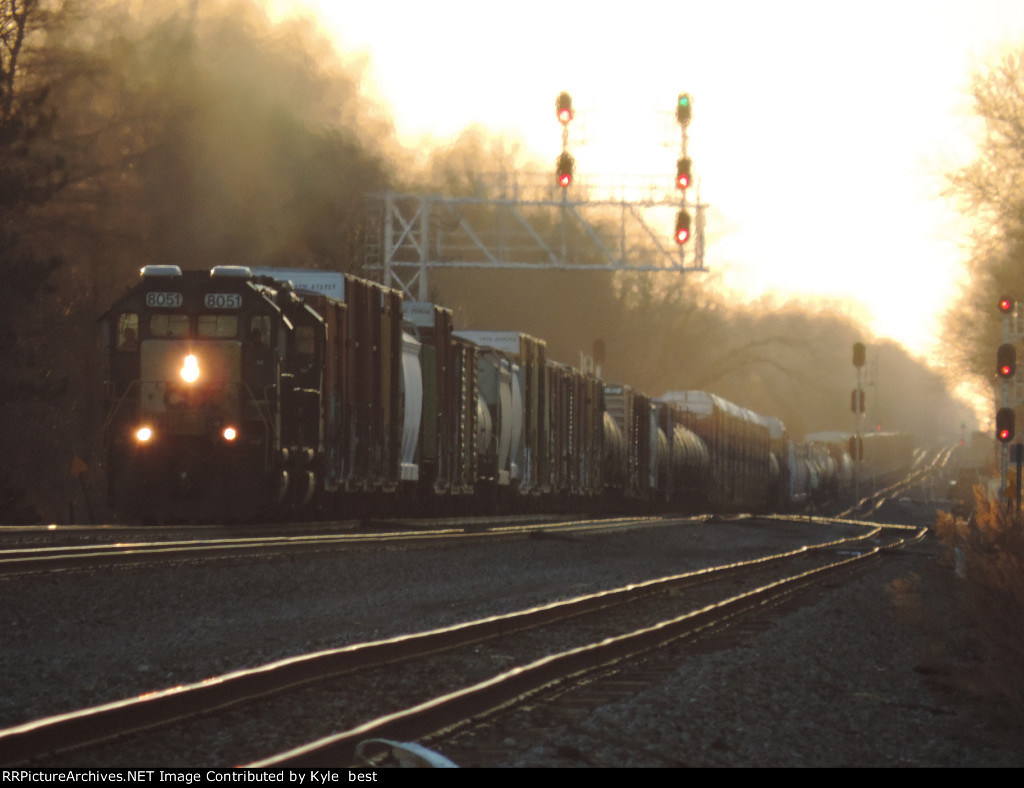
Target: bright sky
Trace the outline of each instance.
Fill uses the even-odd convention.
[[[368,88],[388,104],[402,139],[412,145],[423,133],[446,140],[473,123],[517,138],[542,161],[553,161],[560,149],[561,130],[554,116],[554,99],[562,89],[571,92],[578,115],[570,133],[585,131],[587,145],[570,145],[581,173],[674,173],[680,134],[670,118],[678,92],[689,92],[695,100],[688,147],[704,201],[710,203],[706,264],[751,300],[766,294],[851,297],[879,334],[894,337],[921,355],[933,350],[937,316],[959,289],[962,229],[948,202],[941,199],[942,173],[971,159],[969,78],[972,70],[1010,45],[1024,45],[1024,3],[1016,0],[863,0],[855,3],[814,0],[674,0],[633,0],[627,3],[522,0],[502,5],[471,0],[309,0],[302,2],[275,1],[270,6],[310,8],[346,55],[369,55]]]

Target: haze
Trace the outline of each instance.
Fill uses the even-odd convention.
[[[971,69],[933,58],[926,67],[908,55],[903,105],[858,88],[855,49],[840,38],[806,41],[759,32],[778,19],[734,5],[729,19],[708,16],[701,35],[681,36],[652,5],[625,21],[609,17],[590,22],[590,8],[509,10],[500,18],[453,5],[391,5],[387,19],[343,5],[352,39],[327,43],[307,21],[273,25],[250,0],[70,3],[67,15],[41,17],[17,97],[39,122],[14,126],[7,144],[5,238],[12,238],[10,287],[0,292],[9,362],[1,387],[9,414],[1,448],[20,462],[0,477],[0,488],[14,490],[1,516],[12,522],[55,521],[86,505],[86,488],[67,468],[102,468],[104,395],[97,319],[147,263],[198,269],[215,265],[325,266],[360,273],[367,253],[366,194],[402,185],[469,193],[480,172],[536,167],[549,178],[561,141],[553,103],[560,89],[573,90],[578,113],[569,138],[580,176],[649,173],[671,180],[680,137],[669,112],[680,89],[696,97],[690,150],[712,211],[707,274],[615,276],[599,272],[473,272],[432,276],[429,296],[455,309],[459,327],[525,331],[546,339],[549,359],[575,364],[602,339],[604,377],[655,395],[668,390],[703,389],[785,422],[792,436],[850,426],[851,343],[866,340],[878,369],[868,406],[875,429],[912,431],[922,445],[955,439],[969,426],[939,375],[855,321],[861,307],[760,297],[774,287],[896,298],[898,307],[877,312],[920,332],[928,287],[940,289],[953,280],[929,245],[942,237],[920,217],[932,183],[909,178],[941,143],[957,144],[950,123],[933,123],[945,136],[907,130],[916,113],[951,114],[931,73],[937,69],[966,84]],[[738,309],[711,289],[742,283],[753,305]],[[913,40],[906,21],[888,30],[891,43]],[[849,22],[841,30],[871,34],[871,25]],[[832,53],[843,57],[844,70],[823,63]],[[854,146],[882,140],[882,154]],[[558,26],[565,18],[582,20],[579,28]],[[416,144],[425,132],[438,144]],[[891,282],[895,271],[915,279]],[[840,24],[817,19],[822,31]]]
[[[560,146],[560,129],[554,117],[554,98],[561,89],[571,91],[578,114],[569,141],[582,175],[672,175],[680,138],[670,116],[676,94],[689,91],[696,101],[689,145],[703,199],[711,204],[706,265],[722,277],[722,286],[751,301],[769,293],[845,299],[845,309],[922,356],[935,351],[936,317],[957,291],[964,229],[941,193],[943,172],[972,158],[967,87],[973,66],[1024,36],[1024,5],[1012,2],[924,2],[821,3],[798,0],[769,4],[744,0],[713,3],[643,2],[620,6],[530,0],[503,7],[466,1],[367,3],[323,1],[269,3],[275,14],[304,12],[315,16],[346,56],[367,55],[367,79],[395,120],[400,139],[413,146],[423,135],[444,142],[472,123],[517,139],[540,161],[553,160]]]

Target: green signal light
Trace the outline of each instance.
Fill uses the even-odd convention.
[[[687,125],[691,119],[692,111],[692,98],[688,93],[678,94],[678,100],[675,112],[677,121],[682,125]]]

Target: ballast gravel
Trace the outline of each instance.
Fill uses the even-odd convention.
[[[494,753],[494,767],[1024,767],[1024,716],[1018,703],[1000,693],[1000,679],[992,674],[976,630],[958,608],[957,580],[937,544],[927,543],[909,553],[877,561],[842,584],[824,590],[813,601],[776,612],[769,624],[748,629],[741,623],[732,635],[679,646],[636,669],[663,672],[661,680],[630,695],[567,716],[539,706],[467,732],[437,749],[454,760],[481,765],[479,753]]]
[[[1000,695],[977,631],[961,609],[960,584],[943,549],[931,539],[901,555],[887,556],[799,602],[776,610],[768,621],[662,652],[638,669],[659,679],[611,701],[555,713],[546,705],[531,706],[437,744],[438,750],[462,765],[525,767],[815,766],[1024,766],[1024,720],[1017,706]],[[421,630],[659,576],[769,553],[799,542],[814,525],[768,526],[749,522],[718,522],[574,538],[513,540],[498,545],[368,549],[311,556],[0,579],[0,622],[2,626],[0,724],[4,726],[315,650]]]

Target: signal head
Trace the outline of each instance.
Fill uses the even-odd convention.
[[[853,365],[856,367],[861,367],[865,366],[866,360],[866,347],[861,341],[853,344]]]
[[[684,190],[688,188],[692,181],[692,160],[688,157],[681,157],[677,162],[676,184],[679,189]]]
[[[558,158],[556,163],[557,181],[558,185],[562,188],[566,188],[572,184],[574,174],[575,162],[571,154],[564,152]]]
[[[1015,434],[1015,413],[1012,408],[1004,407],[998,410],[996,416],[996,437],[1002,443],[1007,443],[1012,440]]]
[[[997,351],[997,374],[1000,378],[1007,379],[1014,377],[1016,373],[1016,349],[1014,345],[1010,344],[1002,344]]]
[[[558,96],[556,100],[556,112],[559,122],[566,126],[573,118],[574,114],[571,97],[568,92],[563,91]]]
[[[680,245],[684,245],[689,238],[691,233],[691,217],[684,208],[677,213],[675,228],[675,240]]]
[[[1004,314],[1008,314],[1012,311],[1014,304],[1013,299],[1008,296],[1004,296],[999,300],[998,305],[999,311]]]
[[[685,126],[690,122],[692,115],[692,108],[693,102],[691,96],[687,93],[683,93],[678,96],[676,108],[676,118],[678,123]]]

